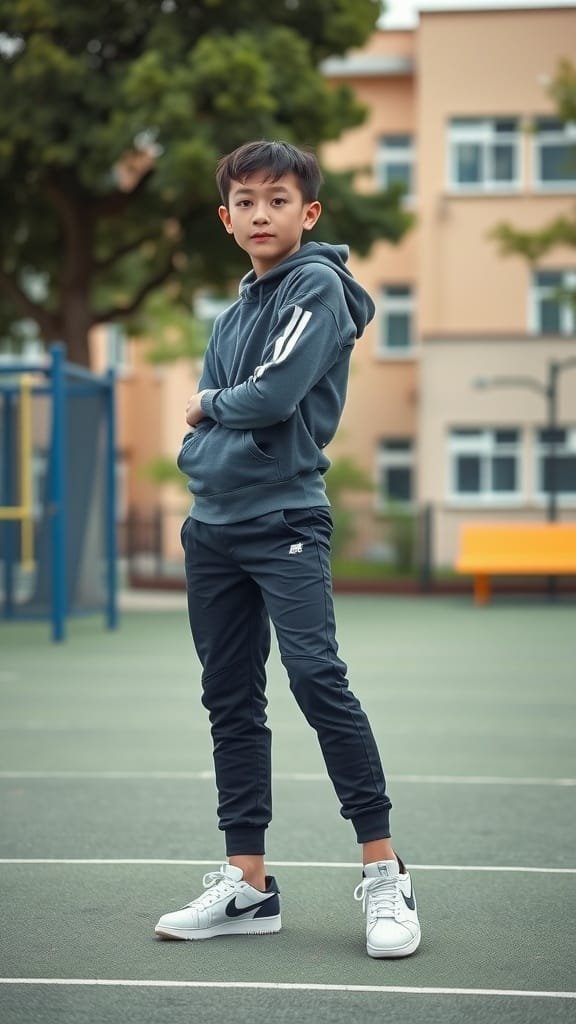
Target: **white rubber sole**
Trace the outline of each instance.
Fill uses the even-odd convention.
[[[274,934],[281,930],[281,914],[273,917],[256,920],[236,921],[226,922],[208,929],[179,929],[168,926],[162,926],[160,922],[155,929],[155,933],[161,937],[183,940],[205,940],[219,936],[234,935],[251,935]]]
[[[369,956],[373,958],[385,959],[406,957],[414,953],[420,944],[421,938],[420,929],[412,940],[404,946],[389,950],[384,950],[380,948],[374,947],[367,943],[367,951]]]

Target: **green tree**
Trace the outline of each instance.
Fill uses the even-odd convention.
[[[369,476],[348,456],[342,456],[334,460],[325,477],[326,491],[331,505],[334,528],[332,539],[332,554],[335,559],[342,557],[347,545],[354,535],[354,514],[345,504],[343,498],[346,493],[355,492],[369,492],[373,490],[374,486]]]
[[[576,205],[572,210],[565,215],[557,217],[537,230],[531,231],[520,230],[509,222],[500,223],[492,232],[503,255],[513,255],[523,257],[533,267],[549,252],[557,246],[564,245],[576,249]],[[565,122],[576,122],[576,66],[568,60],[563,60],[559,64],[548,91],[554,102],[559,118]],[[576,294],[563,292],[558,297],[560,301],[567,301],[576,305]],[[573,156],[576,163],[576,148]]]
[[[75,0],[4,0],[0,52],[0,181],[3,232],[0,247],[0,337],[6,337],[25,318],[36,323],[44,340],[64,339],[71,361],[88,364],[88,333],[95,324],[130,319],[157,290],[170,283],[173,302],[202,285],[222,286],[246,266],[215,220],[214,169],[218,156],[250,138],[277,137],[316,147],[363,121],[364,111],[347,86],[330,87],[318,67],[322,59],[362,44],[374,27],[380,8],[379,0],[237,0],[98,0],[84,5]],[[325,238],[344,240],[359,252],[366,252],[377,238],[400,239],[410,222],[396,191],[374,196],[355,195],[351,176],[327,174],[323,199],[330,213],[325,222]]]

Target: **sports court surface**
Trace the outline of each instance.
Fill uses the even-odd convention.
[[[384,758],[392,798],[394,842],[412,872],[423,928],[422,947],[408,960],[372,961],[365,955],[363,913],[351,896],[359,877],[356,846],[350,826],[342,820],[312,733],[294,704],[276,654],[270,662],[270,720],[274,733],[275,813],[267,854],[283,894],[283,931],[277,936],[218,938],[205,943],[156,940],[153,929],[160,914],[178,908],[200,893],[202,875],[222,861],[222,841],[214,823],[214,789],[207,721],[198,699],[199,673],[179,595],[169,608],[126,612],[118,634],[108,634],[96,618],[73,621],[66,645],[51,645],[46,624],[0,625],[0,950],[0,1019],[3,1024],[110,1024],[259,1022],[349,1024],[386,1020],[398,1024],[537,1024],[576,1021],[576,604],[498,599],[480,611],[467,598],[417,599],[342,597],[337,600],[341,653],[349,665],[351,682],[370,715]]]

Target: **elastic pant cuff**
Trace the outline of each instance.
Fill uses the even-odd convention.
[[[265,851],[265,829],[260,827],[239,827],[225,830],[226,850],[227,856],[238,855],[264,855]]]
[[[356,833],[358,843],[360,844],[381,839],[390,838],[389,813],[389,808],[384,808],[378,811],[372,811],[357,815],[352,818],[352,823]]]

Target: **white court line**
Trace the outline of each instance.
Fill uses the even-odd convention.
[[[494,996],[505,997],[559,999],[576,1000],[576,991],[549,991],[502,989],[394,986],[329,984],[232,981],[191,981],[157,980],[34,978],[0,978],[0,984],[10,985],[77,986],[123,987],[134,988],[243,989],[295,991],[358,992],[433,995]]]
[[[0,865],[72,865],[121,866],[125,865],[138,866],[179,866],[212,867],[217,863],[217,859],[205,860],[183,859],[166,859],[154,858],[150,859],[120,858],[114,859],[78,858],[0,858]],[[443,865],[415,864],[409,863],[410,871],[490,872],[495,873],[522,873],[570,875],[576,874],[576,868],[557,868],[522,866],[460,865]],[[266,860],[268,867],[335,869],[359,869],[359,862],[301,862]]]
[[[193,771],[48,771],[5,770],[0,772],[0,780],[34,779],[75,780],[93,779],[102,781],[139,779],[148,780],[169,780],[214,781],[214,774],[213,770]],[[472,776],[407,774],[387,775],[388,782],[418,784],[527,786],[576,787],[576,778],[546,777]],[[327,774],[320,772],[274,772],[272,778],[276,781],[311,782],[329,782]]]

